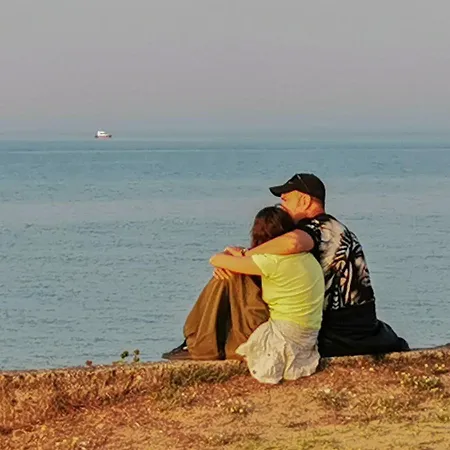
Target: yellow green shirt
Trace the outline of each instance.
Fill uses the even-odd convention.
[[[305,328],[313,330],[319,330],[321,325],[324,300],[324,277],[322,268],[311,253],[301,253],[292,255],[257,254],[252,256],[253,261],[260,269],[262,273],[262,292],[263,300],[268,304],[271,319],[295,322]]]

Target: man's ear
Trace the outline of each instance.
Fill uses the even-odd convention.
[[[311,205],[312,204],[312,200],[311,196],[306,194],[302,194],[299,199],[299,204],[302,208],[303,210],[307,210]]]

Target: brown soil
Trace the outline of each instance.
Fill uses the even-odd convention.
[[[325,363],[319,372],[308,378],[273,386],[260,384],[249,376],[244,365],[236,362],[207,363],[147,364],[40,372],[0,373],[0,449],[151,449],[157,450],[194,449],[293,450],[304,449],[450,449],[450,350],[392,354],[380,361],[370,357],[338,358]]]

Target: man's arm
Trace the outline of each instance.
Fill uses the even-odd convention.
[[[262,244],[257,247],[248,250],[245,254],[250,256],[254,254],[265,254],[286,255],[312,251],[314,247],[314,241],[310,234],[304,231],[297,229]]]
[[[251,257],[233,256],[229,254],[219,253],[214,255],[210,258],[210,262],[213,266],[217,268],[226,269],[230,271],[243,274],[254,275],[262,275],[262,273],[258,266],[254,263]]]

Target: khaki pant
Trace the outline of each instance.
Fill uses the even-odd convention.
[[[261,324],[269,319],[269,313],[267,305],[262,300],[258,277],[253,278],[249,276],[235,274],[228,280],[217,280],[213,277],[205,287],[187,318],[184,327],[184,334],[191,357],[197,360],[241,359],[235,352],[236,348],[247,340],[253,331]]]

